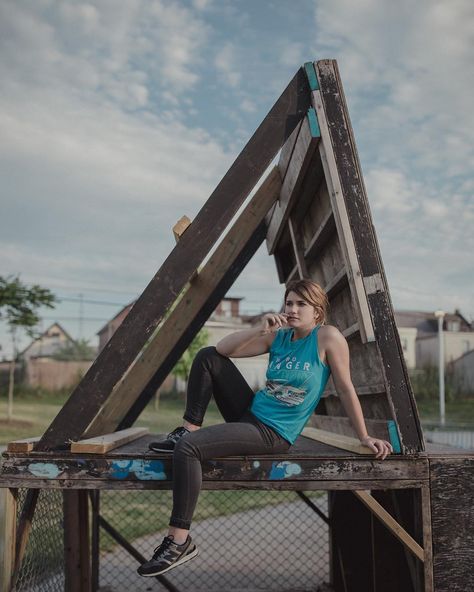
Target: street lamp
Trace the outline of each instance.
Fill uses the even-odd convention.
[[[438,334],[439,356],[439,396],[440,418],[441,427],[445,425],[445,389],[444,366],[444,347],[443,324],[443,320],[446,313],[441,310],[437,310],[434,314],[438,321]]]

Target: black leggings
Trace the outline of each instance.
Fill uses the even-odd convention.
[[[219,354],[214,347],[208,347],[199,351],[193,362],[188,383],[186,408],[184,419],[196,425],[202,425],[206,409],[213,393],[217,406],[227,423],[206,427],[186,435],[178,442],[173,454],[173,508],[169,526],[189,529],[202,484],[202,473],[201,462],[212,458],[233,455],[266,454],[286,452],[290,448],[290,443],[268,426],[258,420],[249,410],[254,393],[233,363],[226,357]]]

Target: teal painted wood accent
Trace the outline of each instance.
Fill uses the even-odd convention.
[[[396,424],[394,420],[390,420],[387,422],[390,441],[392,445],[394,453],[401,453],[401,446],[397,429]]]
[[[320,138],[321,134],[317,117],[316,112],[312,106],[308,111],[307,115],[310,128],[311,136],[314,138]]]
[[[319,90],[319,85],[318,81],[314,67],[313,62],[307,62],[304,64],[304,68],[307,76],[311,91]]]

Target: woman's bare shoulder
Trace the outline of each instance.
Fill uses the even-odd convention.
[[[342,337],[342,334],[338,328],[332,325],[329,325],[325,324],[320,327],[319,331],[319,335],[323,336],[337,336],[341,335]]]
[[[326,347],[332,344],[336,344],[347,341],[343,335],[338,328],[332,325],[322,325],[319,330],[318,334],[320,339],[321,345],[324,345]]]

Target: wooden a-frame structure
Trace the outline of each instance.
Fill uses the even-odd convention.
[[[328,490],[331,536],[331,582],[336,592],[412,592],[474,588],[473,575],[461,560],[474,549],[474,535],[464,534],[465,513],[456,490],[473,494],[474,455],[426,449],[404,360],[337,65],[334,60],[322,60],[300,68],[192,223],[176,225],[179,241],[41,439],[9,445],[0,480],[12,509],[18,487],[29,488],[18,522],[7,522],[17,545],[4,564],[10,566],[7,580],[15,585],[40,489],[64,488],[65,539],[71,560],[66,564],[68,590],[93,590],[90,557],[97,576],[98,547],[88,548],[87,516],[90,490],[93,524],[108,524],[98,513],[99,489],[166,489],[172,485],[171,459],[163,457],[159,480],[154,477],[144,456],[149,436],[128,444],[133,423],[261,244],[266,241],[282,285],[297,277],[311,277],[327,291],[330,304],[330,323],[336,325],[348,339],[351,356],[351,373],[370,433],[390,440],[396,453],[384,462],[376,461],[357,442],[330,380],[312,422],[287,456],[301,468],[297,475],[276,477],[273,469],[278,459],[260,456],[256,468],[244,458],[216,459],[202,467],[204,489],[293,489],[303,496],[302,489]],[[114,462],[131,458],[141,469],[114,479]],[[39,476],[33,467],[39,461],[53,468],[51,474]],[[118,448],[111,450],[107,443],[114,440]],[[230,226],[231,221],[247,199],[245,206]],[[278,165],[269,167],[278,155]],[[452,492],[448,482],[457,482]]]
[[[353,379],[367,419],[374,420],[373,429],[387,436],[405,453],[423,451],[423,440],[395,323],[389,293],[370,213],[341,83],[334,62],[318,62],[315,68],[311,62],[300,69],[194,220],[181,236],[175,247],[116,332],[36,446],[36,451],[58,449],[78,440],[131,426],[196,334],[265,238],[270,253],[274,255],[281,284],[298,277],[310,277],[322,285],[329,296],[332,323],[339,327],[350,342]],[[323,407],[325,430],[346,433],[349,428],[345,421],[334,388],[331,384],[326,391]],[[268,175],[204,267],[196,272],[236,212],[282,147],[279,163]]]

